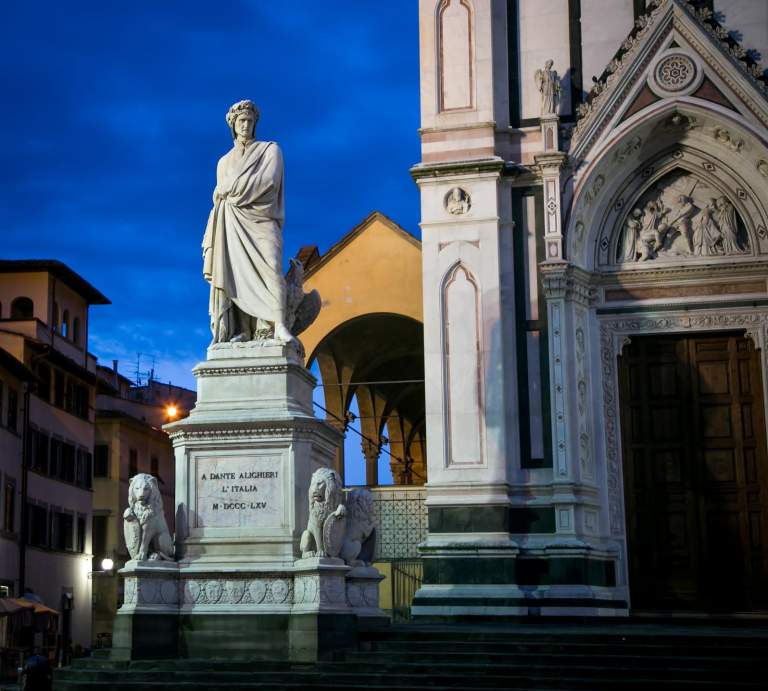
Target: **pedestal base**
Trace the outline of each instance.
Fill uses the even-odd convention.
[[[176,563],[130,563],[120,572],[125,580],[125,603],[116,616],[115,656],[124,659],[174,657],[318,660],[356,642],[358,620],[378,616],[378,572],[361,572],[350,579],[350,569],[341,559],[297,559],[300,536],[308,521],[308,492],[313,471],[333,464],[342,435],[312,413],[312,392],[315,380],[304,366],[295,344],[270,342],[218,344],[209,349],[208,360],[194,368],[198,383],[198,402],[189,417],[165,426],[174,444],[176,459]]]
[[[263,571],[197,571],[175,564],[156,562],[129,562],[120,574],[125,580],[125,603],[116,616],[112,659],[212,658],[290,660],[311,662],[327,658],[335,651],[355,645],[359,628],[386,625],[390,620],[379,607],[379,584],[384,577],[373,567],[357,567],[352,569],[339,559],[313,558],[296,560],[290,569]]]

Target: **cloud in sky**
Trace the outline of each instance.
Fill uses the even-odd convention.
[[[203,358],[207,342],[207,286],[201,278],[200,243],[211,201],[216,161],[232,145],[223,116],[231,102],[252,97],[263,111],[257,136],[280,142],[286,161],[285,256],[293,255],[302,244],[318,244],[322,252],[374,209],[383,211],[409,230],[418,233],[418,195],[407,169],[418,160],[418,8],[412,0],[392,0],[388,3],[245,0],[220,3],[183,1],[9,3],[4,9],[0,38],[0,59],[3,65],[4,106],[0,111],[0,217],[2,221],[2,255],[7,258],[53,258],[63,260],[112,299],[113,305],[91,309],[91,349],[105,365],[119,358],[122,372],[130,376],[138,351],[154,361],[159,378],[192,387],[191,365]]]

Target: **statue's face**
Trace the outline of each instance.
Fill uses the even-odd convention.
[[[319,480],[314,486],[312,490],[312,498],[314,501],[322,503],[325,498],[325,489],[326,489],[324,480]]]
[[[138,485],[134,492],[136,499],[144,503],[148,502],[151,496],[151,488],[149,482],[142,481]]]
[[[247,111],[238,115],[235,122],[234,129],[237,136],[244,139],[252,139],[255,120],[252,113]]]

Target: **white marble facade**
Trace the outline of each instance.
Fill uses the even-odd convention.
[[[732,331],[745,332],[762,351],[763,382],[767,382],[768,294],[768,89],[764,76],[768,14],[760,2],[716,0],[718,26],[699,4],[678,0],[649,1],[640,16],[633,0],[517,0],[420,0],[422,161],[410,171],[420,188],[422,217],[429,531],[421,550],[426,576],[413,610],[418,614],[625,614],[632,601],[628,582],[617,363],[622,348],[633,335]],[[563,85],[553,143],[547,141],[549,121],[540,118],[542,103],[534,73],[551,59]],[[557,580],[555,562],[581,559],[610,577]],[[439,85],[457,76],[471,89],[461,108],[447,108]],[[520,560],[535,561],[552,576],[548,583],[517,583]],[[469,18],[447,41],[441,32],[454,30],[440,16],[461,11]],[[510,565],[504,576],[480,576],[505,560]],[[443,54],[452,45],[469,64],[457,71],[456,57]],[[722,43],[730,30],[738,33],[740,45]],[[544,522],[535,526],[516,519],[533,515]],[[764,54],[763,66],[755,65],[751,48]],[[579,598],[579,607],[568,607],[567,598]],[[495,596],[506,604],[492,607]]]

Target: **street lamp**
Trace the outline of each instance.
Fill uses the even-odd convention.
[[[114,563],[112,559],[106,556],[101,562],[101,567],[102,571],[107,572],[112,571],[114,567]]]

